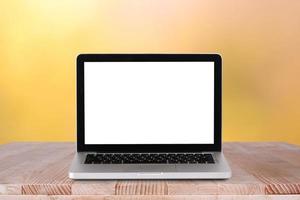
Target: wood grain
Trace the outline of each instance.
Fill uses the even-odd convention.
[[[80,195],[84,195],[89,199],[115,199],[115,197],[132,197],[136,194],[145,199],[153,199],[153,197],[160,199],[168,199],[170,195],[174,199],[199,199],[199,195],[203,195],[201,199],[218,199],[227,195],[234,197],[229,199],[240,199],[241,195],[245,199],[253,199],[251,195],[255,196],[259,199],[269,199],[268,196],[279,194],[288,194],[285,199],[299,199],[300,189],[300,147],[284,143],[225,143],[223,148],[226,157],[229,162],[233,172],[233,177],[228,180],[159,180],[155,181],[147,180],[117,180],[95,181],[74,181],[68,178],[68,169],[75,151],[75,145],[72,143],[12,143],[0,146],[0,199],[11,199],[15,195],[22,195],[24,199],[38,195],[37,198],[46,199],[53,197],[50,199],[81,199]]]
[[[200,195],[202,196],[196,195],[179,195],[175,196],[169,195],[140,195],[136,196],[126,195],[117,196],[109,195],[55,195],[51,196],[45,195],[24,195],[20,196],[14,195],[0,195],[0,200],[14,200],[18,199],[19,200],[121,200],[119,199],[126,200],[300,200],[300,195],[283,195],[285,196],[279,195]]]

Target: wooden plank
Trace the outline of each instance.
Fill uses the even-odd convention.
[[[68,172],[69,166],[75,152],[75,147],[74,143],[36,143],[13,143],[0,146],[0,194],[5,195],[16,195],[20,194],[29,195],[115,195],[119,196],[128,195],[169,195],[174,196],[183,195],[254,195],[277,194],[300,194],[300,148],[295,145],[291,145],[284,143],[224,143],[224,149],[225,155],[231,165],[233,173],[233,177],[228,180],[160,180],[155,181],[145,180],[125,180],[119,181],[115,180],[97,181],[74,181],[68,178]]]
[[[236,154],[236,158],[232,161],[239,164],[241,168],[245,170],[250,174],[257,178],[259,181],[265,185],[264,188],[266,194],[299,194],[300,173],[298,165],[300,162],[300,156],[296,159],[290,160],[290,162],[287,162],[281,159],[292,152],[285,147],[287,146],[280,143],[236,143],[229,148],[235,147],[240,149],[236,152],[231,148],[231,153],[226,155],[232,155]],[[243,152],[244,158],[238,153],[239,151]],[[299,147],[298,149],[298,155],[300,155]]]
[[[164,195],[168,194],[168,189],[166,181],[118,181],[115,186],[115,195]]]
[[[73,181],[69,179],[67,175],[70,162],[74,154],[74,144],[58,143],[11,143],[13,144],[4,145],[6,149],[0,149],[0,158],[3,162],[0,163],[0,189],[0,194],[71,194],[71,188]]]
[[[23,200],[79,200],[123,200],[160,200],[200,200],[198,199],[205,200],[300,200],[300,195],[283,195],[285,196],[279,195],[200,195],[202,196],[196,195],[179,195],[175,196],[169,195],[170,196],[162,195],[143,195],[139,196],[125,195],[120,196],[96,195],[56,195],[52,196],[40,195],[0,195],[0,200],[16,200],[14,199]]]
[[[116,190],[117,192],[117,181],[111,180],[113,181],[108,180],[105,180],[101,181],[75,181],[72,185],[72,194],[75,195],[91,195],[89,194],[98,195],[113,195],[117,193]]]

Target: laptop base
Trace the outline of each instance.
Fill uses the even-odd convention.
[[[72,179],[227,179],[231,177],[231,171],[229,166],[222,152],[208,152],[212,153],[215,161],[215,163],[211,164],[143,164],[84,164],[87,153],[84,152],[76,153],[69,172],[69,177]]]

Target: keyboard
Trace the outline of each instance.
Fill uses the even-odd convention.
[[[101,153],[92,153],[87,155],[85,160],[85,164],[211,164],[215,163],[212,154],[204,153],[158,153],[120,153],[105,153],[107,154]]]

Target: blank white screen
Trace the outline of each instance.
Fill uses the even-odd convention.
[[[85,144],[213,144],[214,140],[214,62],[84,62],[85,78]]]

